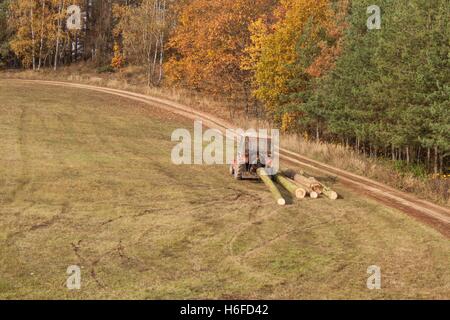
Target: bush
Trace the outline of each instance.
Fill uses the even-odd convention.
[[[404,161],[395,161],[394,163],[394,167],[397,172],[401,174],[410,174],[418,178],[426,178],[428,175],[425,165],[421,164],[408,164]]]
[[[96,70],[97,73],[114,73],[116,70],[110,65],[106,65],[104,66],[98,67]]]

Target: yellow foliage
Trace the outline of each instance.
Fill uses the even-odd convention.
[[[253,84],[255,96],[264,102],[269,112],[275,112],[279,105],[280,97],[289,93],[291,89],[288,85],[290,80],[300,73],[313,77],[322,75],[323,72],[330,68],[337,50],[333,47],[329,49],[321,38],[321,31],[325,29],[328,35],[336,37],[340,36],[338,29],[338,14],[333,8],[331,0],[281,0],[280,4],[275,13],[275,21],[272,25],[268,25],[261,19],[256,20],[250,27],[252,44],[246,50],[247,55],[242,63],[242,68],[251,70],[254,74]],[[309,45],[316,45],[321,49],[321,53],[311,65],[301,70],[297,60],[299,56],[298,51]],[[298,87],[294,90],[302,90],[302,87]],[[299,42],[303,46],[298,48]]]
[[[290,113],[284,113],[282,117],[281,130],[284,133],[288,132],[295,127],[295,122],[296,118],[294,114]]]
[[[232,97],[250,89],[250,73],[241,67],[241,61],[244,54],[244,50],[250,43],[250,32],[248,26],[263,13],[270,10],[273,0],[192,0],[181,7],[179,21],[176,29],[169,42],[169,46],[175,53],[165,65],[166,77],[171,83],[186,85],[192,88],[208,91],[212,93],[223,93]]]
[[[125,62],[125,60],[121,52],[121,50],[119,44],[116,42],[113,47],[114,55],[111,62],[111,66],[116,69],[119,69],[123,67]]]
[[[269,27],[263,17],[260,17],[252,23],[249,26],[251,45],[244,49],[245,54],[241,61],[241,69],[256,72],[256,66],[261,56],[262,47],[263,47],[265,39],[269,33]]]
[[[9,18],[8,25],[14,33],[14,36],[10,43],[11,48],[20,59],[24,67],[36,66],[39,60],[44,60],[54,49],[57,43],[61,44],[69,39],[71,31],[65,30],[64,26],[66,17],[67,2],[63,8],[63,3],[58,0],[15,0],[10,2],[9,7]],[[70,4],[81,5],[82,0],[72,0]]]

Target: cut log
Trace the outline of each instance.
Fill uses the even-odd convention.
[[[285,205],[286,203],[285,199],[282,196],[280,192],[273,181],[272,180],[267,173],[264,168],[260,168],[257,170],[257,174],[266,185],[269,189],[273,196],[277,202],[278,205]]]
[[[323,191],[323,194],[329,198],[329,199],[334,200],[338,199],[338,194],[334,191],[326,187],[325,187]]]
[[[301,170],[300,174],[295,174],[296,173],[292,170],[287,170],[289,174],[294,174],[296,178],[302,180],[307,179],[312,183],[317,183],[319,184],[321,188],[321,192],[327,197],[332,200],[334,200],[338,199],[338,195],[335,191],[321,183],[313,177],[302,171]]]
[[[296,181],[289,178],[285,178],[287,179],[291,182],[295,184],[299,187],[305,190],[306,192],[310,197],[311,198],[315,199],[318,198],[319,194],[313,190],[307,185],[302,184]]]
[[[336,191],[335,191],[321,183],[315,178],[302,171],[301,170],[299,174],[292,170],[287,170],[284,172],[288,177],[292,176],[293,179],[298,183],[309,186],[312,190],[319,193],[323,193],[326,197],[332,200],[336,200],[339,196]],[[319,187],[316,186],[318,185]]]
[[[306,194],[306,190],[303,188],[299,186],[287,178],[277,174],[274,179],[288,191],[296,197],[296,198],[301,199],[305,198]]]
[[[286,176],[292,179],[297,182],[301,183],[302,185],[306,186],[318,194],[321,194],[323,191],[323,187],[321,183],[314,178],[310,177],[303,176],[302,174],[297,174],[295,171],[291,170],[287,170],[283,172]]]
[[[335,191],[328,187],[318,181],[313,177],[310,176],[303,172],[302,175],[306,177],[312,181],[315,181],[320,184],[322,189],[322,193],[327,197],[332,200],[334,200],[338,199],[338,195]]]

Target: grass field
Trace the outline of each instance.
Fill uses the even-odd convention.
[[[193,128],[192,122],[128,100],[88,91],[11,83],[0,81],[0,299],[38,298],[42,299],[71,298],[133,299],[242,298],[306,299],[315,298],[450,298],[450,241],[432,229],[398,212],[334,186],[344,198],[334,202],[325,199],[296,201],[285,207],[277,207],[262,183],[237,182],[230,178],[225,166],[175,166],[170,163],[170,152],[175,143],[170,141],[171,132],[177,128]],[[82,290],[67,290],[66,284],[68,265],[80,265],[82,269]],[[370,291],[366,288],[367,267],[378,264],[382,271],[382,289]]]

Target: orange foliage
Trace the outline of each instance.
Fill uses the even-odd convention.
[[[172,83],[190,86],[200,90],[204,90],[214,93],[224,93],[232,96],[249,91],[250,83],[250,76],[249,71],[240,68],[244,50],[250,43],[250,36],[249,25],[263,13],[269,11],[275,0],[193,0],[181,7],[179,23],[169,42],[172,56],[165,65],[166,75],[167,80]]]
[[[118,69],[122,68],[125,62],[125,60],[121,52],[120,47],[117,42],[114,45],[113,51],[114,49],[114,55],[111,61],[111,66],[116,69]]]
[[[333,18],[328,20],[324,26],[327,36],[337,41],[332,45],[328,45],[326,41],[322,40],[317,44],[320,49],[320,53],[306,70],[306,72],[313,77],[320,77],[325,73],[333,68],[337,57],[341,54],[342,48],[343,33],[347,26],[345,19],[349,5],[349,0],[341,0],[333,14]]]

